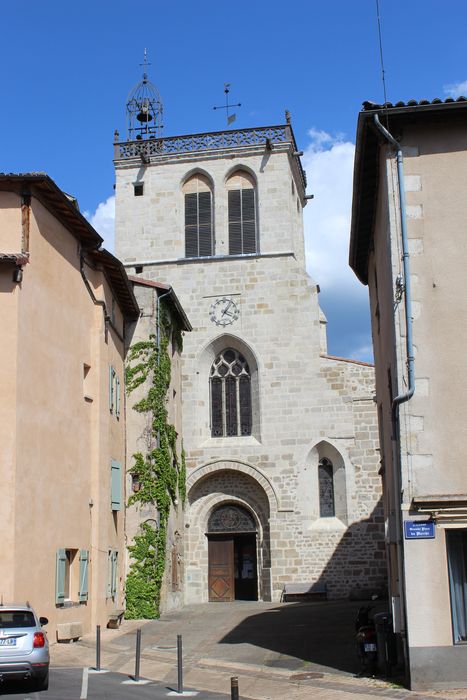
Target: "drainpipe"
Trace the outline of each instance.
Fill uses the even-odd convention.
[[[111,327],[120,341],[125,347],[125,340],[123,335],[121,334],[108,313],[105,301],[97,299],[87,278],[84,270],[85,260],[84,252],[80,252],[80,272],[87,290],[92,300],[95,305],[101,306],[103,313],[104,320],[105,338],[107,343],[108,332],[108,328]]]
[[[398,407],[403,403],[407,401],[413,396],[415,388],[413,342],[413,323],[411,299],[411,290],[406,213],[402,148],[396,140],[380,122],[377,114],[374,114],[374,120],[376,125],[379,130],[389,142],[393,145],[396,150],[396,155],[398,179],[398,190],[400,206],[400,215],[403,269],[404,276],[405,306],[406,336],[406,345],[408,380],[408,390],[404,393],[400,394],[393,399],[392,407],[393,415],[393,420],[396,420],[398,415]]]
[[[413,341],[413,322],[411,298],[411,289],[405,195],[402,147],[398,142],[381,123],[378,114],[374,114],[374,123],[380,132],[396,151],[397,175],[400,212],[401,238],[402,247],[404,307],[405,311],[406,333],[407,381],[407,391],[401,393],[394,397],[391,405],[392,423],[392,461],[395,468],[393,473],[394,499],[396,510],[396,533],[398,556],[399,593],[401,600],[401,612],[403,616],[404,628],[402,636],[407,677],[409,678],[410,671],[407,632],[407,616],[405,586],[405,571],[403,529],[403,520],[401,506],[402,483],[400,443],[398,446],[398,437],[399,407],[413,396],[415,389]]]
[[[158,354],[157,357],[157,361],[158,367],[160,364],[160,346],[161,342],[160,321],[160,301],[173,292],[171,285],[168,291],[161,295],[157,295],[156,302],[156,336],[157,350]],[[158,430],[157,435],[157,449],[160,445],[160,430]]]

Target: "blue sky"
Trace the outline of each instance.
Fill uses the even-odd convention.
[[[125,134],[125,101],[130,90],[140,78],[144,47],[148,47],[151,80],[158,86],[165,106],[165,135],[224,129],[222,112],[212,110],[213,105],[223,103],[223,83],[232,83],[231,101],[242,102],[235,128],[282,123],[285,108],[289,109],[299,148],[304,149],[310,192],[316,197],[305,209],[306,243],[309,274],[321,285],[321,303],[328,318],[329,352],[365,360],[372,359],[366,293],[347,268],[353,149],[357,116],[363,100],[383,101],[375,0],[340,0],[330,1],[224,0],[131,3],[123,0],[44,0],[2,4],[2,40],[0,47],[3,104],[0,113],[1,170],[5,172],[46,171],[62,189],[75,195],[111,248],[113,176],[112,147],[114,128]],[[467,5],[463,0],[379,0],[388,96],[391,101],[440,97],[467,93],[466,35]]]

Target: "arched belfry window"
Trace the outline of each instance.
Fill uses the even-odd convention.
[[[238,351],[232,348],[227,348],[217,355],[211,367],[210,376],[211,404],[211,437],[242,436],[251,435],[252,423],[251,392],[251,376],[248,364],[244,356]]]
[[[319,463],[318,468],[319,494],[319,499],[320,517],[335,517],[334,483],[333,464],[328,458],[322,458]]]
[[[246,171],[237,171],[227,180],[228,200],[229,240],[229,255],[254,253],[258,252],[257,237],[256,194],[255,180]]]
[[[211,256],[214,252],[213,221],[212,208],[212,189],[208,178],[200,174],[194,174],[183,186],[185,213],[185,256],[189,258]]]

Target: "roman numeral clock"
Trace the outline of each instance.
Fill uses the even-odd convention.
[[[233,323],[239,318],[240,312],[239,307],[232,298],[224,296],[217,299],[211,304],[209,315],[210,315],[210,320],[215,324],[219,326],[224,327]]]

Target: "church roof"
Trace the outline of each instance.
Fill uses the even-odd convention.
[[[137,276],[129,275],[128,276],[129,281],[135,285],[155,288],[163,293],[169,292],[169,299],[178,315],[181,322],[181,329],[185,331],[192,331],[192,326],[175,292],[171,286],[166,284],[151,280],[148,280]]]

